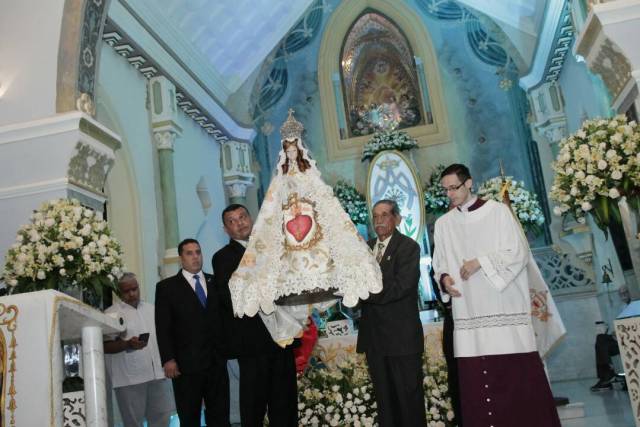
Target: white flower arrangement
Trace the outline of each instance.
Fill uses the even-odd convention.
[[[540,234],[542,230],[541,227],[545,221],[545,217],[536,195],[524,188],[524,182],[514,180],[513,177],[507,176],[504,179],[508,186],[509,198],[511,202],[511,207],[524,229],[531,232],[536,235]],[[497,176],[484,182],[479,188],[477,192],[478,196],[485,199],[492,199],[499,202],[503,202],[501,192],[503,185],[503,177]]]
[[[4,269],[4,280],[10,288],[11,293],[27,292],[45,289],[63,289],[68,286],[91,290],[100,298],[104,287],[115,290],[116,279],[120,276],[123,267],[122,251],[118,242],[113,238],[106,222],[95,215],[94,211],[81,206],[76,199],[59,199],[43,203],[40,208],[31,215],[30,222],[19,229],[15,243],[9,248]]]
[[[333,188],[334,195],[337,197],[341,205],[350,217],[354,224],[367,224],[369,220],[368,208],[365,197],[352,185],[340,179]]]
[[[450,203],[446,193],[444,193],[440,184],[440,176],[446,167],[443,165],[438,165],[430,175],[428,180],[424,185],[423,193],[426,212],[439,216],[447,212],[449,204]]]
[[[635,121],[629,122],[623,114],[608,120],[600,119],[585,121],[578,131],[561,141],[559,145],[559,152],[552,166],[556,173],[549,197],[558,204],[554,207],[554,213],[560,216],[573,215],[579,223],[584,223],[586,213],[592,213],[596,224],[605,231],[612,217],[619,221],[618,199],[625,195],[631,207],[637,211],[640,205],[640,131]]]
[[[399,150],[397,151],[409,150],[417,147],[417,142],[406,133],[407,132],[396,130],[387,131],[375,132],[371,140],[369,140],[364,146],[361,160],[363,161],[372,159],[377,153],[387,150]]]
[[[298,417],[300,426],[377,426],[377,405],[364,354],[348,353],[333,369],[315,366],[309,369],[298,380]],[[429,360],[423,364],[424,374],[425,405],[427,416],[427,427],[451,427],[455,425],[454,414],[451,402],[448,396],[447,373],[444,359]]]

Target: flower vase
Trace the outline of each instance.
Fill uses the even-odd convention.
[[[71,297],[81,301],[83,300],[81,287],[77,285],[73,285],[63,280],[58,286],[58,290],[63,293]]]
[[[97,293],[93,288],[89,287],[82,288],[82,301],[86,304],[91,306],[99,310],[103,310],[103,302],[101,296],[97,294]]]

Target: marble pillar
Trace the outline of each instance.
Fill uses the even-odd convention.
[[[103,342],[103,334],[102,329],[98,326],[86,326],[82,328],[82,348],[85,401],[86,419],[86,425],[89,427],[107,427],[106,385]]]

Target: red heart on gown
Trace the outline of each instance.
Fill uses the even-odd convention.
[[[307,215],[296,215],[293,219],[289,220],[286,224],[286,228],[289,233],[295,238],[297,242],[301,242],[307,235],[311,229],[312,225],[312,218]]]

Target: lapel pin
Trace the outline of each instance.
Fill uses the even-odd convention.
[[[386,260],[387,258],[387,261],[391,260],[391,256],[387,256]]]

